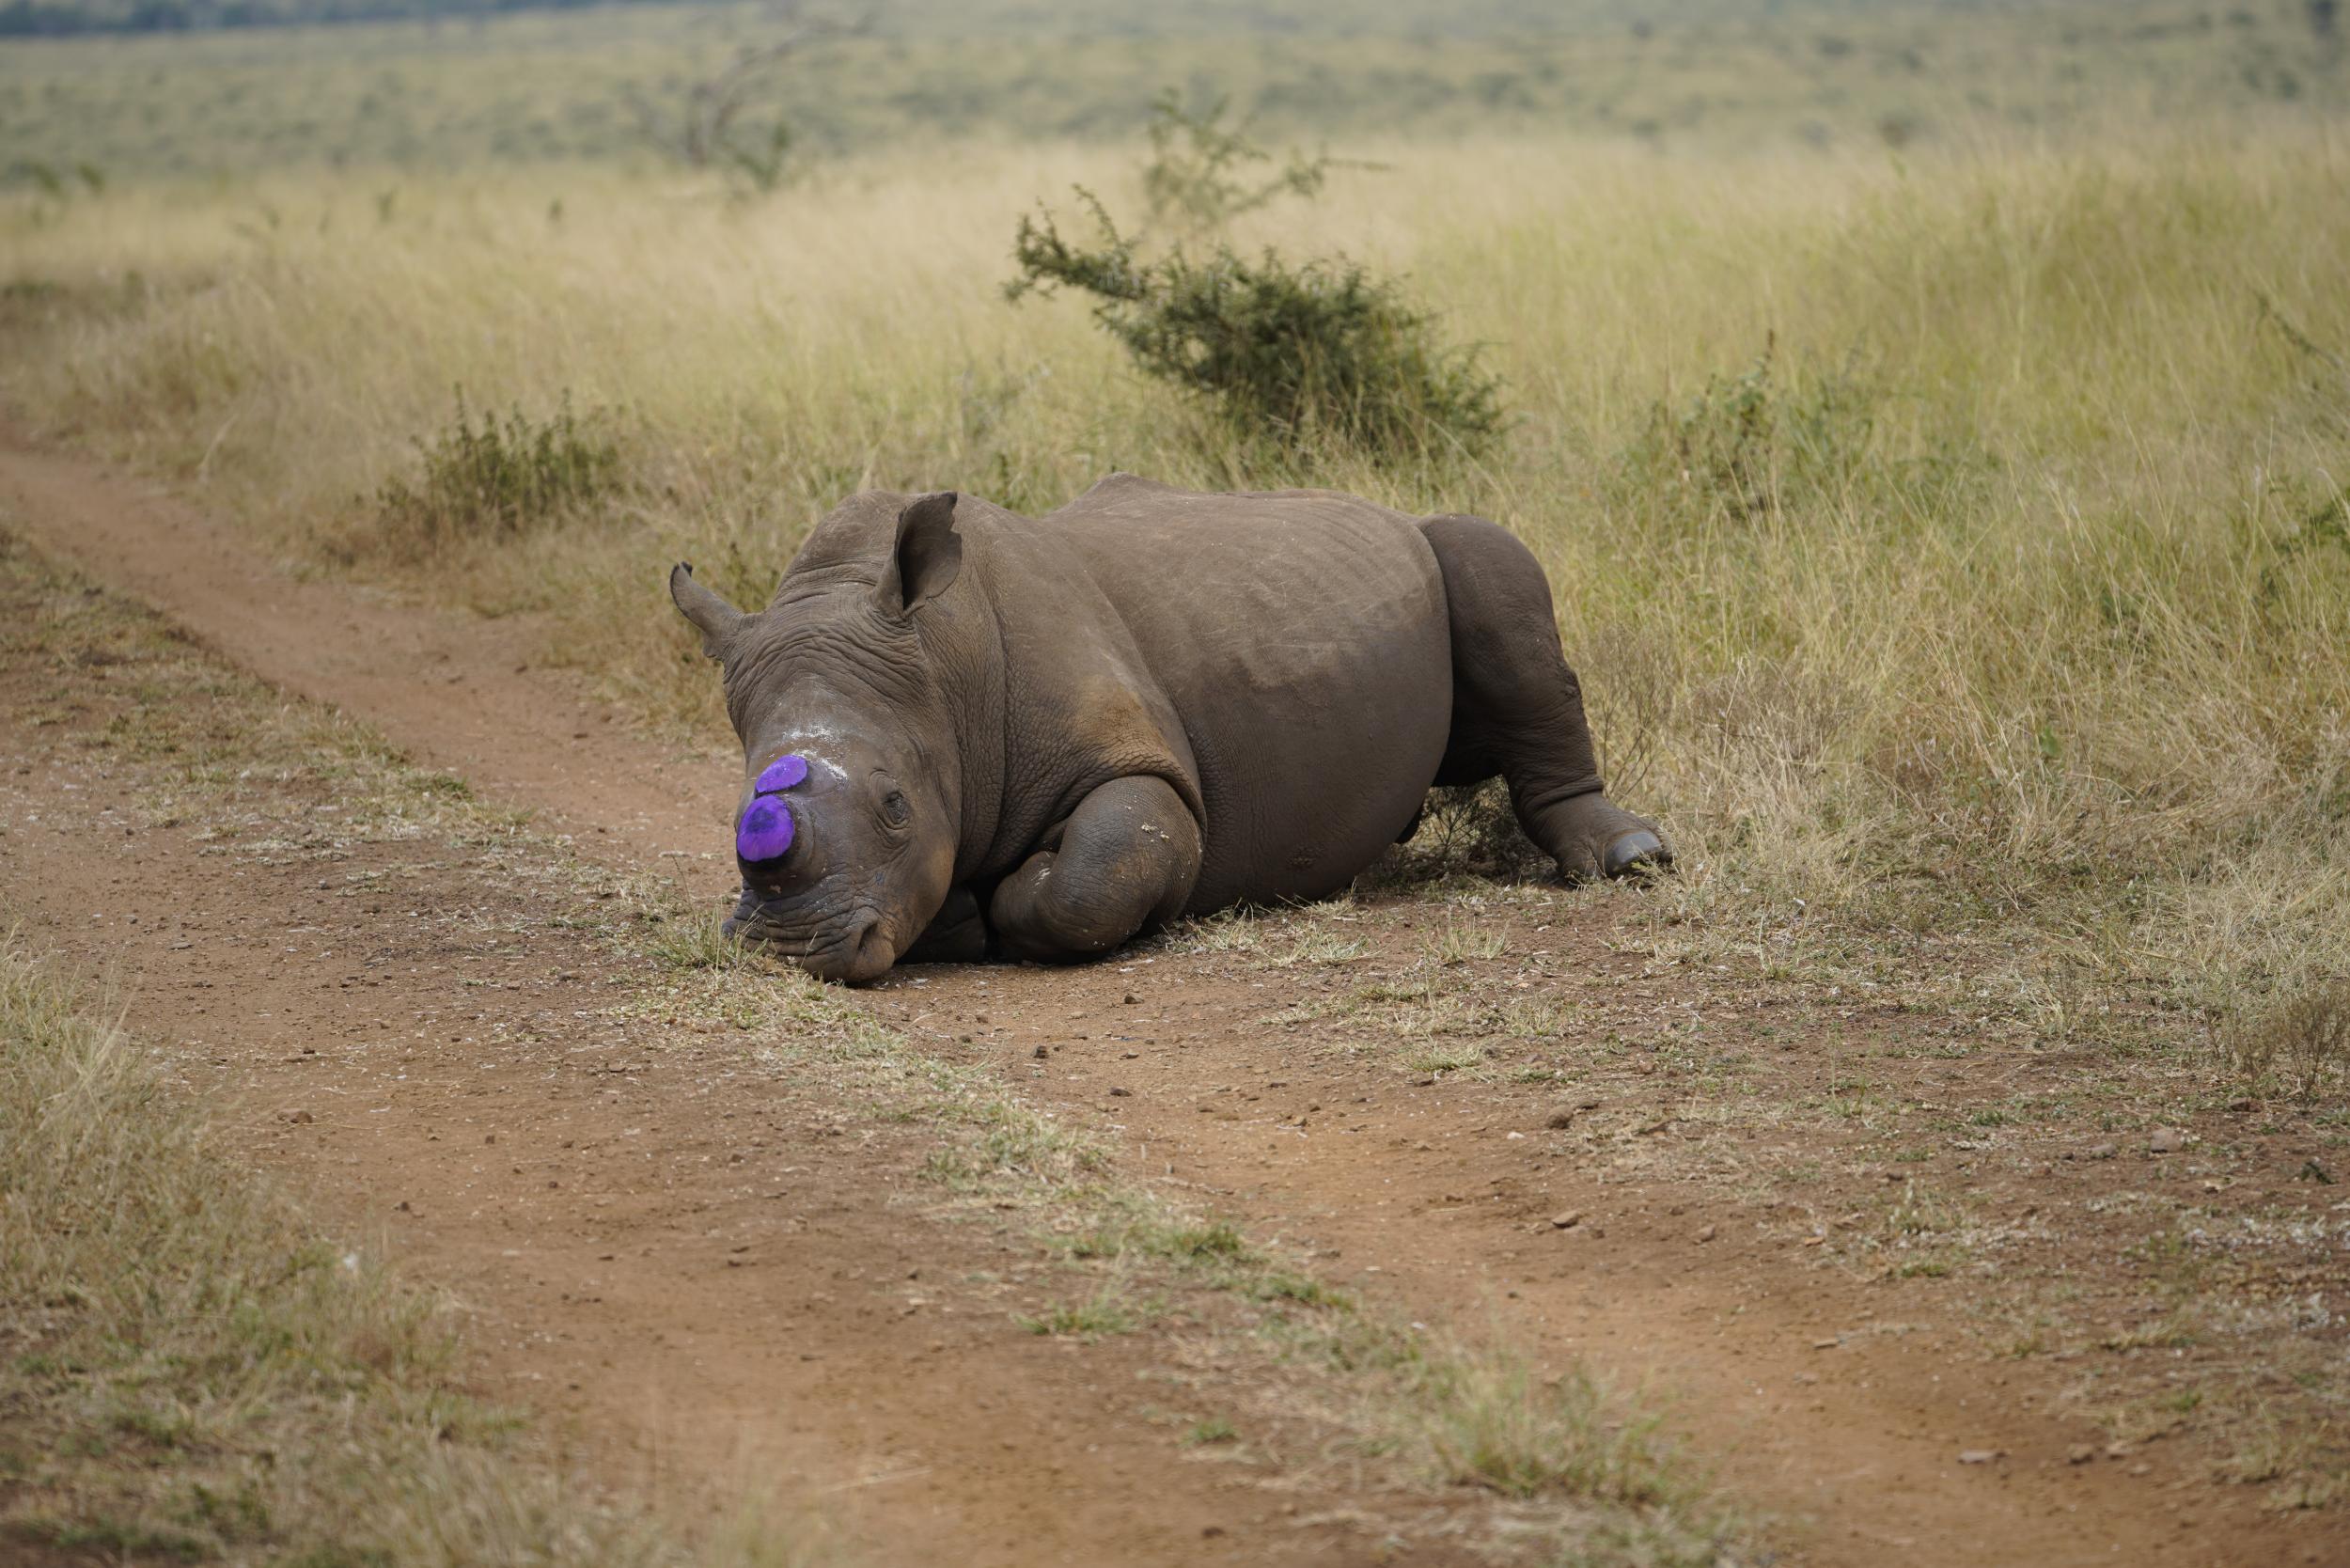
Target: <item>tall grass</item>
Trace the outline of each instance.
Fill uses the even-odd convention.
[[[1132,373],[1074,302],[1003,304],[1017,216],[1079,182],[1134,209],[1134,152],[981,149],[852,164],[748,210],[584,169],[408,187],[387,219],[356,184],[288,179],[220,195],[158,189],[0,218],[11,283],[55,285],[10,318],[7,393],[53,426],[208,486],[215,502],[297,551],[344,526],[442,416],[452,381],[485,402],[625,408],[634,432],[623,515],[415,567],[439,590],[485,604],[552,607],[567,648],[655,721],[716,729],[709,678],[656,591],[659,567],[685,554],[739,598],[760,597],[813,516],[857,485],[955,486],[1041,510],[1115,466],[1209,487],[1313,478],[1419,510],[1479,510],[1513,526],[1543,559],[1627,804],[1664,815],[1684,849],[1672,912],[1699,932],[1896,937],[1998,936],[2017,980],[2152,981],[2167,1002],[2231,1013],[2350,966],[2350,308],[2345,151],[2329,128],[2244,122],[2058,149],[1995,143],[1909,159],[1794,154],[1695,162],[1557,140],[1353,148],[1386,169],[1334,172],[1322,198],[1246,217],[1233,243],[1353,258],[1407,279],[1457,341],[1483,341],[1517,421],[1494,455],[1392,464],[1270,455]],[[257,201],[286,216],[267,230],[242,221]]]

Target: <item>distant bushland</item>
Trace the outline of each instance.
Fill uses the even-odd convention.
[[[807,9],[858,28],[795,54],[769,84],[789,122],[795,168],[890,145],[1143,137],[1162,86],[1181,81],[1271,147],[1579,133],[1673,151],[1875,156],[2018,136],[2035,140],[2092,138],[2156,118],[2175,125],[2201,116],[2324,112],[2350,93],[2350,50],[2317,39],[2304,0],[2250,0],[2218,17],[2177,0],[2115,0],[2095,6],[1955,7],[1928,0],[1790,0],[1766,9],[1756,0],[1587,0],[1555,7],[1499,0],[1441,9],[1402,0],[1151,7],[1142,0],[1071,0],[1044,32],[1021,0],[808,0]],[[681,87],[708,78],[777,30],[768,8],[742,4],[644,3],[558,8],[363,0],[0,0],[0,31],[125,30],[0,52],[0,160],[102,167],[117,182],[161,177],[244,179],[291,165],[427,171],[650,157],[636,105],[675,108]],[[273,20],[347,25],[264,27]]]
[[[97,33],[188,32],[322,24],[417,20],[448,21],[524,11],[579,9],[609,0],[7,0],[0,4],[0,37],[60,37]],[[633,4],[652,6],[691,3],[687,0],[630,0]]]

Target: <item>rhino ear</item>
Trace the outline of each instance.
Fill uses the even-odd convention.
[[[726,645],[745,617],[722,597],[695,579],[690,563],[678,562],[669,575],[669,591],[675,604],[700,632],[704,653],[713,660],[722,659]]]
[[[963,542],[954,526],[954,511],[958,499],[956,492],[943,492],[920,497],[900,512],[892,552],[876,590],[884,609],[907,616],[949,587],[961,572]]]

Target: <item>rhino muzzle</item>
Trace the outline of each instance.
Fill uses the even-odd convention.
[[[897,959],[896,944],[887,937],[882,912],[862,905],[824,912],[808,908],[806,896],[764,897],[752,886],[744,887],[732,915],[723,923],[723,932],[732,939],[768,947],[821,980],[862,981],[885,973]]]

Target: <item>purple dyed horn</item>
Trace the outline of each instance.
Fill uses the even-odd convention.
[[[805,758],[796,754],[785,754],[770,763],[759,776],[754,786],[755,793],[763,795],[788,790],[805,781],[808,773],[808,763]]]
[[[757,864],[782,858],[794,839],[795,824],[788,805],[779,798],[760,797],[744,812],[738,823],[736,839],[738,854],[743,861]]]
[[[766,766],[754,782],[755,802],[744,810],[737,824],[737,851],[742,861],[756,864],[779,859],[789,851],[795,835],[795,818],[780,793],[804,782],[809,774],[807,759],[796,754],[784,754]]]

